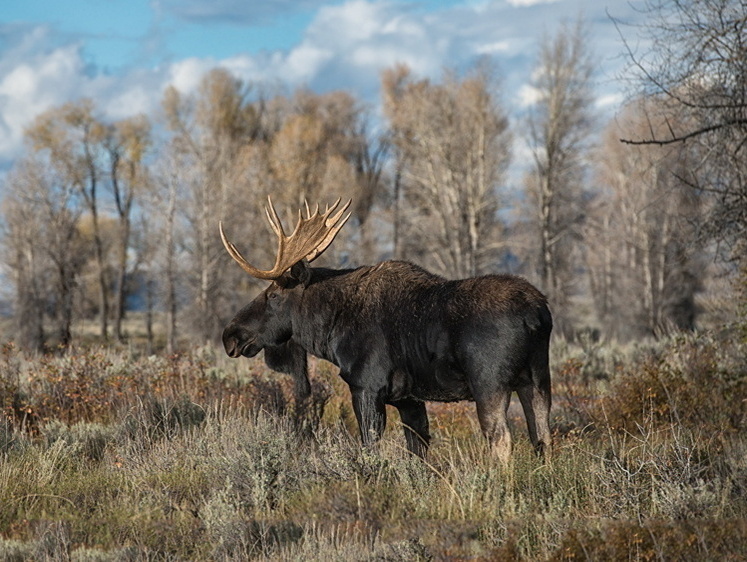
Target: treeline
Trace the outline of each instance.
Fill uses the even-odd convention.
[[[163,319],[165,348],[175,350],[182,338],[203,342],[217,339],[225,322],[258,287],[229,259],[218,237],[218,220],[252,263],[263,266],[274,262],[275,240],[265,225],[263,205],[268,193],[278,209],[296,210],[305,204],[353,198],[353,218],[323,259],[329,264],[351,266],[393,257],[412,260],[450,278],[507,270],[527,276],[549,294],[560,331],[569,334],[593,326],[605,336],[625,339],[696,327],[700,310],[695,297],[717,279],[713,257],[724,241],[740,239],[737,231],[711,228],[729,202],[722,187],[741,181],[745,169],[721,153],[716,161],[709,129],[699,142],[669,142],[676,132],[706,126],[658,91],[630,103],[605,127],[601,142],[592,143],[601,126],[593,110],[595,65],[583,26],[565,27],[542,43],[533,74],[536,99],[527,114],[510,120],[495,70],[483,59],[466,73],[446,72],[438,82],[418,78],[402,65],[382,72],[382,117],[346,91],[318,94],[304,89],[288,94],[273,93],[261,84],[250,84],[219,68],[207,73],[195,93],[166,89],[159,114],[112,121],[102,117],[94,101],[85,99],[50,109],[37,117],[25,132],[26,150],[7,177],[4,185],[2,259],[12,291],[13,341],[29,350],[71,343],[75,322],[97,318],[100,338],[122,340],[129,299],[136,295],[145,314],[145,332],[153,346],[155,315]],[[508,173],[515,139],[525,141],[532,157],[518,186]],[[736,158],[743,147],[731,127],[731,149]],[[699,182],[715,169],[719,174],[719,186]],[[282,215],[288,229],[295,223],[291,215]],[[643,139],[640,144],[620,143],[620,139]],[[739,247],[732,246],[728,257],[739,256]]]

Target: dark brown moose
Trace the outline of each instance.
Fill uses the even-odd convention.
[[[235,316],[223,331],[223,343],[229,357],[253,357],[263,349],[268,367],[294,375],[299,396],[310,393],[306,364],[307,352],[339,366],[340,375],[349,386],[363,444],[368,445],[380,438],[386,423],[385,404],[398,408],[410,452],[424,457],[430,440],[425,401],[475,400],[480,426],[499,459],[508,461],[511,450],[511,436],[506,417],[511,393],[516,390],[524,410],[531,440],[538,453],[549,454],[551,444],[549,421],[551,390],[548,350],[553,321],[545,297],[527,281],[511,275],[489,275],[450,282],[406,261],[389,261],[353,269],[312,268],[309,264],[326,250],[347,220],[350,201],[338,210],[340,200],[320,214],[319,207],[300,215],[294,232],[288,237],[268,196],[267,218],[279,241],[275,266],[267,272],[248,264],[220,227],[221,238],[229,254],[250,275],[273,283]]]

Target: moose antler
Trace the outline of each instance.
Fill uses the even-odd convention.
[[[286,236],[281,222],[268,195],[268,205],[265,209],[269,223],[278,238],[278,248],[275,264],[272,269],[268,271],[260,270],[249,264],[233,244],[227,240],[221,222],[219,226],[222,241],[226,249],[231,256],[244,270],[255,278],[273,280],[280,278],[282,274],[296,263],[303,259],[311,262],[322,254],[334,239],[351,214],[343,215],[351,203],[351,199],[335,213],[341,199],[338,198],[334,204],[326,207],[324,213],[320,214],[318,203],[313,213],[306,202],[306,219],[299,210],[297,223],[294,230],[290,236]]]

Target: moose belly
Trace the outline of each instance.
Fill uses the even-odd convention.
[[[390,387],[390,395],[392,399],[412,398],[423,401],[431,401],[448,402],[464,400],[474,400],[465,375],[459,371],[446,365],[433,365],[429,368],[406,372],[400,369],[393,374]]]

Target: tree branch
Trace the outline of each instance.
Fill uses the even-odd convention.
[[[692,138],[714,131],[738,125],[747,125],[747,118],[739,118],[710,126],[700,128],[683,135],[674,135],[669,139],[661,139],[653,138],[645,140],[638,140],[619,138],[620,142],[630,145],[655,145],[662,146],[677,143],[684,142]]]

